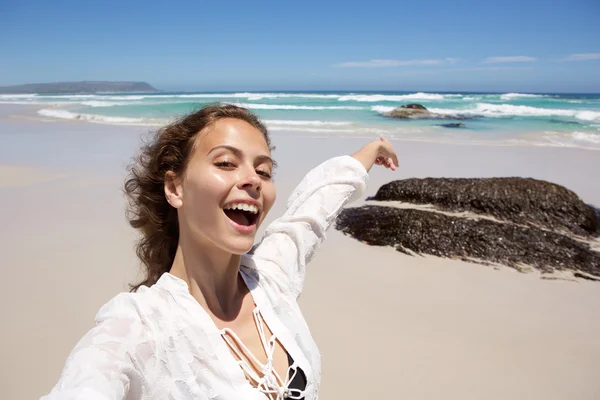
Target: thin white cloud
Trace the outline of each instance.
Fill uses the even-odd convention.
[[[446,61],[449,62],[453,62],[458,59],[448,59],[444,60],[438,59],[425,59],[423,60],[375,60],[355,62],[346,62],[334,65],[336,67],[345,67],[343,68],[352,67],[374,68],[383,67],[393,67],[408,66],[431,65],[437,65],[442,64]]]
[[[585,53],[581,54],[572,54],[568,56],[563,60],[567,61],[584,61],[600,59],[600,53]]]
[[[534,68],[532,67],[473,67],[469,68],[456,68],[452,70],[459,71],[505,71],[526,70],[534,70]]]
[[[528,56],[507,56],[503,57],[489,57],[484,60],[484,63],[505,63],[526,62],[532,62],[537,60],[536,58]]]

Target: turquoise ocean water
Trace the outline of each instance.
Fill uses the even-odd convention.
[[[394,92],[325,92],[173,93],[161,92],[152,94],[38,95],[0,95],[0,103],[21,104],[34,104],[39,106],[38,114],[47,118],[87,120],[96,123],[123,125],[143,125],[158,126],[205,104],[218,102],[235,104],[248,107],[258,114],[271,130],[311,136],[361,136],[370,137],[381,134],[394,138],[429,141],[502,145],[512,144],[578,147],[600,149],[600,94],[450,93]],[[383,117],[379,114],[407,103],[420,103],[433,112],[474,117],[466,122],[464,128],[447,128],[438,125],[454,121],[422,120],[396,120]]]

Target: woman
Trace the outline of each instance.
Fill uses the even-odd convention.
[[[276,199],[272,178],[274,163],[270,156],[270,140],[265,126],[249,110],[231,105],[205,107],[159,130],[153,142],[144,147],[124,188],[130,200],[130,223],[143,234],[136,251],[147,270],[147,278],[130,293],[121,293],[100,309],[96,317],[97,325],[81,339],[67,360],[59,382],[45,399],[317,399],[321,370],[320,355],[297,303],[303,285],[306,264],[312,257],[327,230],[346,202],[363,191],[373,163],[393,169],[399,164],[393,147],[383,138],[367,145],[353,155],[333,158],[310,171],[290,197],[286,213],[270,225],[260,243],[252,249],[255,233]]]

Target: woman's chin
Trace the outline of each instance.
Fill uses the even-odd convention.
[[[233,254],[238,255],[244,255],[250,251],[254,243],[254,235],[251,237],[237,238],[236,240],[232,240],[228,245],[228,251]]]

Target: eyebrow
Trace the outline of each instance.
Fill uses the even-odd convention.
[[[243,152],[239,149],[235,147],[227,145],[219,145],[214,147],[206,154],[209,155],[216,150],[220,149],[224,149],[229,151],[238,157],[242,158],[243,154]],[[270,157],[265,155],[260,155],[256,157],[256,160],[262,163],[266,161],[271,163],[273,167],[277,167],[277,163]]]

